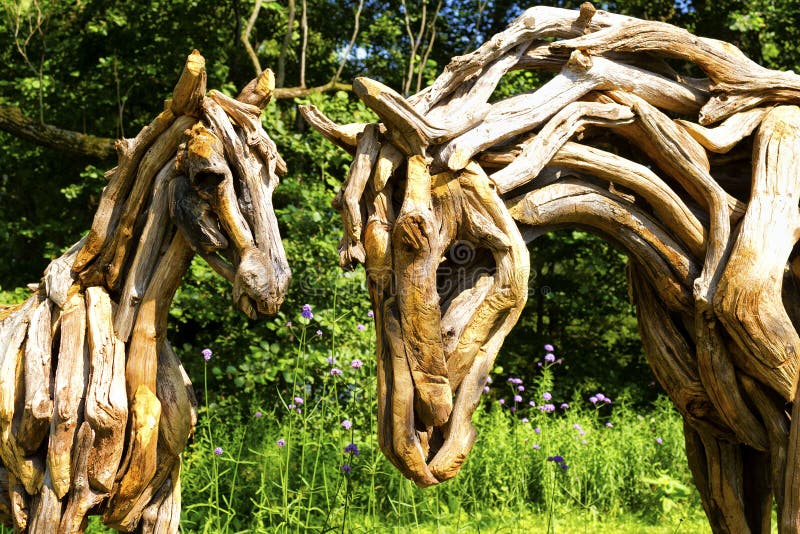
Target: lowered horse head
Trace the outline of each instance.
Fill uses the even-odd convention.
[[[800,132],[800,75],[759,67],[730,43],[697,37],[678,27],[600,12],[587,2],[577,11],[535,5],[472,53],[455,58],[431,86],[407,99],[378,82],[358,77],[353,90],[379,116],[381,124],[337,126],[311,106],[302,110],[307,120],[327,138],[355,155],[338,201],[344,222],[341,263],[364,262],[376,321],[379,404],[378,427],[381,450],[408,477],[424,487],[456,475],[476,438],[470,421],[502,341],[517,320],[527,295],[528,258],[524,243],[546,231],[563,228],[588,229],[625,250],[629,259],[629,283],[644,347],[653,372],[683,418],[688,461],[714,532],[759,532],[769,528],[771,499],[777,504],[781,532],[797,532],[800,521],[800,461],[800,402],[797,398],[800,356],[798,220]],[[511,69],[541,69],[557,73],[540,87],[488,103],[501,78]],[[708,78],[686,78],[677,72],[701,70]],[[741,460],[756,450],[766,458],[760,463]],[[464,259],[451,246],[459,242],[468,244]],[[677,68],[665,60],[685,62]]]

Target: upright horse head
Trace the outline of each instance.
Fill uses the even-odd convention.
[[[48,267],[36,294],[14,310],[0,310],[0,485],[11,490],[6,518],[19,529],[82,532],[87,513],[101,513],[106,524],[129,532],[147,515],[150,529],[176,532],[180,514],[179,457],[197,419],[191,385],[165,337],[170,303],[195,253],[201,255],[214,270],[231,282],[234,305],[252,319],[277,313],[291,279],[272,203],[273,190],[287,167],[261,125],[260,116],[275,86],[269,69],[247,85],[236,99],[206,89],[205,61],[197,51],[192,53],[165,109],[133,139],[118,140],[119,164],[110,171],[90,233]]]

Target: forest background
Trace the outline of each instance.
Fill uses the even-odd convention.
[[[115,165],[114,138],[133,136],[156,115],[170,94],[188,53],[198,48],[207,60],[208,86],[233,95],[263,67],[275,70],[278,90],[262,119],[290,168],[275,195],[276,209],[294,280],[280,316],[254,323],[232,309],[230,286],[196,258],[172,307],[169,337],[198,389],[201,404],[240,414],[286,407],[285,397],[297,388],[298,343],[305,356],[322,366],[333,354],[370,357],[369,337],[357,335],[370,323],[363,270],[343,274],[337,266],[340,219],[330,203],[347,172],[349,157],[310,129],[299,115],[296,104],[313,103],[340,123],[376,120],[350,90],[349,81],[364,74],[409,95],[428,85],[453,56],[470,52],[532,4],[503,0],[279,0],[169,0],[121,3],[113,0],[2,0],[0,35],[0,303],[16,303],[29,294],[25,284],[38,281],[46,265],[88,231],[104,183],[104,171]],[[658,409],[661,392],[647,366],[627,292],[624,256],[605,242],[578,230],[543,235],[531,245],[532,266],[528,304],[522,318],[504,344],[493,375],[541,384],[542,346],[552,343],[563,362],[547,392],[561,399],[584,398],[603,390],[642,416]],[[800,65],[800,13],[794,0],[741,0],[699,1],[627,0],[595,4],[601,9],[682,26],[699,35],[726,40],[740,47],[749,57],[770,68],[797,70]],[[544,80],[536,73],[521,71],[503,81],[493,98],[537,87]],[[310,370],[300,381],[305,391],[323,384]],[[315,318],[306,324],[298,321],[303,304],[311,304]],[[212,348],[215,358],[206,364],[199,355],[203,348]],[[559,7],[576,8],[580,2],[548,2]],[[491,391],[488,397],[497,401],[502,392]]]

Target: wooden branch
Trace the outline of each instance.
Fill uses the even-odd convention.
[[[269,69],[261,71],[259,67],[259,74],[245,86],[237,97],[236,100],[248,105],[252,105],[262,110],[266,107],[274,94],[275,90],[275,77],[273,71]]]
[[[206,83],[205,60],[198,50],[194,50],[188,57],[181,75],[174,89],[171,104],[171,109],[176,116],[183,115],[189,115],[197,117],[200,110],[200,105],[206,91]]]
[[[88,473],[90,458],[93,451],[91,445],[97,441],[92,425],[87,421],[83,421],[78,432],[74,453],[73,462],[75,472],[69,497],[63,514],[58,532],[66,534],[80,534],[86,529],[89,511],[106,499],[108,493],[95,491],[91,486],[90,477]]]
[[[800,95],[800,77],[792,72],[779,72],[764,68],[748,59],[739,49],[729,43],[695,36],[686,31],[665,23],[640,21],[638,20],[570,40],[553,43],[552,47],[584,50],[593,56],[609,51],[632,52],[651,52],[696,63],[713,80],[712,92],[718,93],[719,101],[724,103],[731,96],[746,95],[746,99],[737,105],[727,105],[721,108],[714,98],[700,111],[700,124],[707,125],[767,101],[780,102],[796,100]]]
[[[306,121],[325,138],[354,156],[357,142],[357,135],[361,133],[367,125],[363,123],[355,123],[344,125],[339,125],[333,122],[326,116],[314,105],[302,105],[297,107],[301,114]]]
[[[47,299],[43,299],[30,316],[24,353],[24,407],[17,432],[17,440],[27,455],[34,454],[39,448],[47,434],[53,413],[53,402],[52,395],[53,379],[51,365],[52,334],[51,329],[51,302]]]
[[[398,311],[406,357],[414,380],[417,413],[426,426],[437,426],[446,421],[452,409],[451,391],[447,375],[440,330],[440,314],[436,301],[436,270],[442,249],[432,209],[431,180],[427,162],[422,156],[414,156],[409,159],[405,197],[392,231],[392,241],[403,246],[396,246],[394,252],[394,268],[397,275]]]
[[[507,201],[511,215],[518,222],[532,225],[553,226],[567,223],[587,226],[614,240],[632,254],[648,272],[649,279],[654,283],[659,296],[670,310],[689,312],[694,308],[690,288],[697,274],[697,267],[683,248],[650,217],[636,207],[621,199],[615,199],[607,192],[595,186],[568,179],[560,183],[535,190],[523,196]]]
[[[39,493],[31,499],[30,519],[29,519],[27,532],[46,534],[58,531],[62,515],[62,503],[60,502],[53,489],[49,470],[46,469],[42,487]]]
[[[83,420],[84,400],[89,371],[89,350],[86,338],[86,309],[84,303],[84,296],[76,285],[72,287],[69,299],[61,316],[61,339],[58,363],[55,373],[54,396],[54,411],[50,433],[50,440],[47,453],[47,464],[51,474],[54,490],[60,501],[68,493],[74,471],[72,463],[72,450],[77,430]]]
[[[743,139],[751,134],[760,124],[769,111],[769,108],[758,108],[745,111],[733,115],[714,128],[706,128],[690,121],[678,119],[675,122],[682,127],[698,142],[707,150],[718,153],[727,153]]]
[[[107,493],[111,491],[122,456],[128,412],[127,394],[125,384],[125,343],[115,335],[113,324],[113,315],[112,304],[109,296],[100,286],[86,289],[86,304],[88,323],[88,337],[91,359],[89,382],[87,391],[85,412],[87,421],[91,427],[94,438],[86,460],[88,483],[96,490]]]
[[[261,65],[256,52],[253,48],[250,42],[250,35],[257,19],[261,8],[262,0],[256,0],[253,9],[246,25],[242,30],[239,36],[239,40],[244,46],[247,54],[255,70],[256,75],[260,75],[262,71]]]
[[[573,102],[562,109],[531,139],[524,144],[521,152],[511,164],[491,175],[501,194],[512,190],[535,178],[541,170],[576,131],[591,123],[601,125],[629,123],[633,120],[634,116],[630,108],[621,105],[584,102]]]
[[[365,255],[362,232],[366,222],[366,214],[362,212],[360,203],[381,148],[377,125],[371,124],[366,126],[363,132],[358,137],[355,159],[349,170],[348,176],[343,185],[334,207],[339,209],[343,223],[343,236],[339,246],[340,266],[344,269],[349,270],[353,268],[356,263],[364,263]]]
[[[479,72],[484,66],[522,43],[528,43],[534,39],[552,37],[570,37],[582,35],[585,30],[595,31],[611,24],[619,24],[629,19],[601,11],[596,12],[592,6],[585,7],[583,15],[571,10],[541,6],[536,6],[525,11],[505,30],[495,35],[470,54],[454,57],[432,86],[410,99],[420,112],[425,113],[467,79]]]
[[[164,165],[154,179],[152,195],[147,214],[147,219],[139,238],[134,257],[128,269],[118,306],[114,315],[114,329],[117,336],[122,342],[126,342],[130,335],[136,313],[147,287],[169,227],[168,222],[168,189],[170,182],[174,180],[176,172],[174,157]]]
[[[695,259],[703,258],[705,251],[705,234],[707,230],[685,203],[664,181],[649,168],[608,152],[593,147],[567,141],[559,150],[550,163],[586,174],[590,174],[614,184],[622,186],[641,196],[650,206],[656,218],[684,244]]]
[[[331,81],[326,84],[309,88],[303,87],[277,87],[274,91],[273,98],[277,100],[301,98],[306,98],[313,94],[321,94],[330,91],[339,91],[352,92],[353,88],[351,84],[340,83],[337,81]]]
[[[60,308],[63,309],[67,301],[69,288],[73,285],[75,277],[72,270],[72,266],[79,251],[83,249],[88,236],[84,236],[80,241],[76,243],[61,256],[50,263],[46,268],[44,272],[43,283],[43,288],[47,297]]]
[[[678,409],[686,422],[693,428],[719,438],[731,439],[733,433],[722,419],[716,408],[712,403],[700,379],[693,348],[662,304],[644,270],[638,263],[631,261],[628,266],[628,275],[633,302],[636,307],[639,330],[647,359],[658,382]]]
[[[391,360],[391,403],[390,408],[392,457],[396,457],[402,472],[420,487],[427,487],[438,482],[426,464],[427,451],[424,450],[415,427],[414,396],[415,398],[414,384],[401,328],[394,301],[386,301],[383,313],[384,322]]]
[[[32,495],[38,492],[41,486],[44,469],[43,463],[39,455],[27,456],[22,446],[18,443],[16,434],[11,432],[13,428],[18,426],[22,408],[19,401],[23,398],[24,382],[23,372],[24,368],[25,337],[29,324],[38,304],[38,298],[34,296],[30,298],[8,315],[0,319],[0,458],[4,466],[9,469],[9,484],[15,492],[14,486],[18,483],[22,489],[22,493]],[[12,504],[16,507],[12,514],[17,525],[24,518],[27,522],[27,512],[22,512],[23,505],[27,509],[24,499],[15,501],[12,494]],[[14,482],[10,481],[13,475]]]
[[[49,124],[43,124],[36,120],[26,117],[18,107],[0,105],[0,128],[8,133],[39,145],[52,149],[94,159],[109,160],[115,155],[114,140],[60,128]]]
[[[747,210],[718,286],[714,307],[719,319],[752,363],[757,379],[772,388],[788,401],[794,398],[794,389],[800,370],[800,338],[783,305],[781,291],[785,266],[800,231],[800,216],[796,207],[800,198],[800,179],[795,171],[797,154],[800,154],[800,137],[794,133],[800,125],[800,110],[793,106],[779,106],[769,112],[756,135],[751,195]]]
[[[477,110],[463,110],[457,117],[449,116],[447,122],[439,126],[432,124],[413,107],[399,94],[379,82],[360,76],[354,82],[353,87],[355,92],[381,119],[387,126],[389,138],[408,155],[424,154],[425,147],[432,144],[439,144],[459,135],[479,122],[489,109],[480,106]]]

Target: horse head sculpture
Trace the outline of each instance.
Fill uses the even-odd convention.
[[[90,233],[48,267],[35,295],[16,308],[0,311],[0,484],[10,490],[0,496],[0,516],[21,531],[75,533],[85,529],[87,513],[102,514],[105,524],[127,532],[139,526],[147,531],[177,532],[180,516],[180,455],[194,427],[196,412],[193,390],[178,358],[165,338],[170,303],[195,252],[232,284],[234,305],[252,319],[277,313],[291,279],[272,203],[273,190],[287,167],[261,125],[260,116],[275,87],[272,72],[267,70],[245,87],[236,99],[206,89],[205,59],[196,51],[188,57],[185,68],[164,110],[134,138],[117,141],[118,165],[110,171]]]
[[[408,478],[425,487],[456,475],[476,437],[470,419],[502,341],[519,316],[527,295],[528,259],[524,244],[547,230],[572,227],[591,230],[628,252],[629,281],[646,355],[656,377],[685,420],[686,456],[714,532],[768,532],[772,497],[777,505],[781,533],[797,532],[800,521],[800,461],[800,403],[796,399],[800,367],[799,221],[800,75],[762,68],[729,43],[697,37],[672,25],[610,14],[585,3],[576,11],[540,6],[531,8],[473,52],[454,59],[430,87],[406,99],[380,83],[360,78],[353,89],[380,118],[381,124],[337,126],[312,106],[302,109],[305,118],[327,138],[355,155],[337,202],[345,224],[340,263],[365,263],[378,335],[379,442],[384,453]],[[555,73],[543,86],[488,104],[489,99],[501,78],[511,69],[539,69]],[[706,74],[696,79],[675,68]]]

